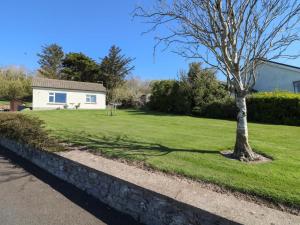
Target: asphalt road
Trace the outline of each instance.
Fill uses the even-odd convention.
[[[127,216],[112,209],[91,197],[73,186],[62,181],[44,171],[25,160],[5,150],[0,148],[0,224],[3,225],[101,225],[105,224],[112,225],[138,225],[132,218]]]

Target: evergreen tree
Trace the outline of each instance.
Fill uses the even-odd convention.
[[[183,87],[184,85],[185,92],[189,97],[191,104],[192,108],[196,107],[200,108],[209,103],[217,100],[224,99],[227,94],[226,90],[216,78],[215,70],[207,69],[201,69],[201,63],[194,62],[189,65],[189,69],[188,73],[181,73],[181,80]]]
[[[201,63],[193,62],[189,64],[189,70],[187,75],[188,79],[191,84],[195,83],[195,81],[199,78],[202,71],[201,67]]]
[[[42,46],[42,52],[36,55],[40,58],[38,62],[40,64],[40,68],[38,71],[41,75],[47,78],[61,79],[61,77],[62,61],[64,57],[64,53],[62,47],[56,44],[52,44],[48,45]]]
[[[103,81],[105,86],[108,90],[108,100],[110,100],[109,91],[112,90],[122,84],[123,84],[125,78],[134,68],[134,66],[130,65],[133,61],[134,59],[127,57],[121,53],[121,49],[120,48],[116,46],[112,46],[109,51],[108,55],[104,57],[100,65],[101,77]]]
[[[99,66],[94,60],[82,53],[67,53],[65,57],[62,64],[63,64],[63,79],[70,80],[80,81],[85,82],[97,82],[102,80],[98,77],[100,73]]]

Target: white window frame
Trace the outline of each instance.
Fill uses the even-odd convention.
[[[97,104],[97,95],[93,94],[87,94],[86,97],[86,104]],[[92,101],[92,97],[95,97],[95,101]]]
[[[49,92],[48,99],[48,104],[58,104],[65,105],[67,102],[67,93],[63,92]],[[65,94],[66,96],[66,101],[64,103],[60,102],[56,102],[56,94]],[[53,97],[53,101],[50,101],[50,97]]]
[[[55,103],[55,93],[53,92],[49,92],[48,101],[50,103]],[[50,101],[50,97],[53,97],[53,101]]]

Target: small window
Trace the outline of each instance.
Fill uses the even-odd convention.
[[[66,93],[56,93],[50,92],[49,95],[49,103],[66,103]]]
[[[300,81],[296,81],[292,83],[294,84],[294,89],[295,93],[300,93]]]
[[[96,95],[86,95],[86,103],[89,103],[96,104]]]
[[[50,103],[54,103],[54,93],[49,93],[49,101]]]

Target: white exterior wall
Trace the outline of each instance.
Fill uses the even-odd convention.
[[[262,92],[269,92],[273,91],[278,90],[293,92],[294,92],[294,87],[293,82],[296,81],[300,81],[300,70],[298,69],[271,63],[265,63],[261,65],[260,65],[257,70],[257,77],[256,84],[254,87],[255,90]]]
[[[70,90],[59,89],[41,88],[33,88],[33,99],[32,104],[33,110],[42,110],[55,109],[59,108],[63,109],[65,104],[69,105],[68,106],[68,109],[74,109],[76,104],[80,103],[80,105],[79,109],[105,109],[106,107],[106,94],[103,92],[98,92]],[[52,92],[66,93],[67,97],[66,103],[49,103],[49,93]],[[94,103],[86,103],[86,95],[96,95],[96,104]]]

